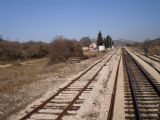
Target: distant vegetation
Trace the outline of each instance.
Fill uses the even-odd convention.
[[[80,40],[80,45],[83,47],[89,47],[89,46],[92,42],[90,38],[88,37],[82,37]]]
[[[6,61],[23,60],[36,58],[40,58],[44,57],[49,56],[51,64],[52,63],[56,63],[65,61],[70,57],[83,57],[83,52],[82,54],[81,46],[85,46],[90,44],[90,39],[87,37],[83,38],[79,41],[74,40],[70,40],[62,37],[56,37],[51,43],[37,42],[33,41],[23,42],[22,43],[17,41],[8,41],[1,38],[0,39],[0,61]]]
[[[5,39],[0,38],[0,60],[2,61],[6,61],[21,60],[37,58],[41,58],[47,56],[49,51],[49,45],[47,43],[39,42],[30,41],[28,42],[22,42],[24,43],[18,42],[16,40],[16,42],[4,40]]]
[[[54,39],[51,43],[38,42],[32,41],[25,42],[11,41],[5,40],[1,35],[0,37],[0,61],[7,61],[24,60],[36,58],[40,58],[44,57],[49,56],[51,64],[52,63],[54,63],[63,62],[67,60],[71,57],[79,57],[84,58],[84,56],[81,47],[89,47],[89,46],[92,42],[90,38],[88,37],[82,37],[79,41],[67,39],[62,37],[58,37]],[[106,48],[111,47],[112,43],[113,45],[112,39],[109,35],[105,38],[103,38],[101,32],[98,33],[97,44],[100,45],[104,45]]]

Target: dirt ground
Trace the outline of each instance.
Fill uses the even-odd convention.
[[[101,58],[104,54],[105,53],[92,53],[92,56],[88,58],[90,59],[83,60],[79,62],[70,62],[62,63],[54,65],[48,65],[48,61],[47,60],[43,61],[38,61],[33,63],[21,65],[20,64],[16,64],[11,67],[7,68],[0,69],[0,83],[1,81],[0,88],[0,119],[7,120],[8,117],[18,112],[23,109],[30,103],[41,97],[47,93],[47,91],[51,91],[53,89],[57,88],[62,84],[68,80],[68,78],[72,77],[72,76],[77,74],[92,64],[96,60]]]

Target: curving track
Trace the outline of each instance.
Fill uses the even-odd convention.
[[[138,62],[136,62],[134,58],[133,58],[128,54],[126,50],[123,49],[123,54],[124,52],[123,59],[124,57],[125,75],[125,119],[130,120],[134,119],[139,120],[145,119],[148,120],[148,119],[151,120],[151,119],[158,120],[160,119],[160,84],[159,84],[140,66]]]
[[[83,96],[87,95],[93,88],[95,83],[96,83],[97,79],[95,79],[98,74],[105,65],[112,57],[116,52],[116,50],[115,50],[111,52],[104,57],[89,68],[85,71],[78,77],[62,88],[56,93],[41,104],[38,106],[34,106],[32,110],[20,119],[21,120],[60,120],[66,117],[71,115],[75,115],[77,110],[79,109],[81,105],[84,101]]]

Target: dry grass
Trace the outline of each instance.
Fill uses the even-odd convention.
[[[16,89],[14,88],[19,89],[23,87],[23,86],[37,81],[41,79],[42,78],[44,79],[45,77],[43,76],[48,76],[48,74],[58,73],[59,72],[65,67],[67,67],[66,63],[62,63],[53,65],[48,64],[48,60],[46,58],[46,60],[34,62],[32,63],[22,65],[18,63],[15,62],[12,67],[0,69],[0,83],[1,81],[0,88],[0,94],[4,94],[10,92],[12,92]]]
[[[42,61],[44,62],[37,62],[33,64],[27,65],[21,65],[18,63],[14,63],[12,67],[1,69],[0,70],[0,82],[3,84],[0,84],[0,93],[5,92],[3,93],[8,92],[14,91],[12,90],[16,87],[22,87],[22,86],[30,83],[36,80],[38,80],[38,76],[37,75],[42,73],[46,63],[48,62],[46,61]]]
[[[151,54],[160,55],[160,46],[158,45],[154,46],[153,46],[149,48],[149,51]]]
[[[95,51],[84,51],[83,54],[89,58],[93,58],[98,56],[102,56],[106,53]]]
[[[12,63],[12,67],[6,68],[4,68],[0,69],[0,83],[1,81],[0,88],[0,94],[8,92],[12,92],[15,87],[17,90],[17,86],[19,88],[23,87],[23,85],[29,84],[40,79],[40,75],[48,74],[51,73],[60,72],[62,68],[64,68],[66,65],[66,63],[62,63],[53,65],[48,64],[48,59],[45,59],[45,60],[33,62],[29,62],[29,64],[20,64],[20,62],[16,62]],[[103,56],[104,54],[104,53],[89,51],[88,51],[84,53],[89,59],[93,58],[97,59]],[[26,61],[25,63],[27,63]]]
[[[47,60],[39,61],[37,59],[37,62],[32,62],[28,64],[20,64],[20,62],[16,62],[12,63],[12,67],[0,69],[0,83],[1,81],[0,88],[0,94],[7,92],[11,92],[16,86],[16,88],[19,87],[19,88],[23,86],[24,85],[31,83],[40,79],[39,75],[47,74],[51,73],[60,72],[62,68],[64,68],[66,65],[66,63],[62,63],[53,65],[48,64],[48,60],[46,59]],[[89,51],[84,53],[88,58],[96,57],[99,58],[103,56],[104,54],[105,53],[101,53]],[[26,61],[25,63],[27,63]]]

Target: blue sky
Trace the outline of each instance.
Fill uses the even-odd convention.
[[[17,40],[21,41],[36,40],[51,41],[55,36],[60,35],[69,38],[74,38],[79,39],[84,36],[88,36],[92,38],[96,38],[99,30],[103,31],[102,32],[103,36],[110,34],[113,39],[117,39],[121,38],[140,41],[140,40],[149,39],[160,37],[160,0],[0,0],[0,34],[7,38],[11,40]]]

